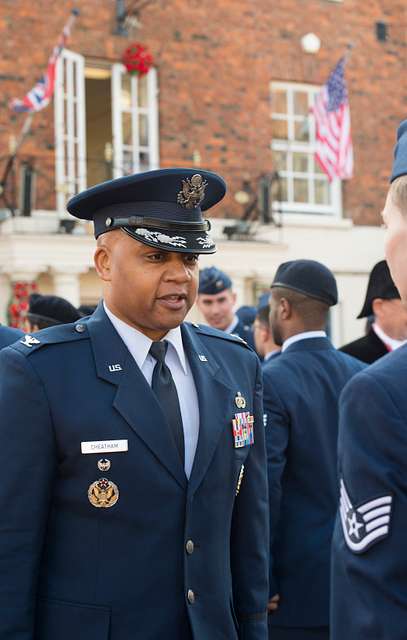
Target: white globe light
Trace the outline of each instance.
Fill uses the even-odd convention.
[[[321,40],[316,34],[312,33],[308,33],[301,38],[301,44],[302,48],[306,53],[315,54],[320,50],[321,44]]]

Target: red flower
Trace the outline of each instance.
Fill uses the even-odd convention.
[[[147,48],[138,43],[132,43],[125,51],[122,57],[122,61],[125,66],[127,71],[132,74],[137,74],[140,76],[147,74],[150,69],[153,65],[153,57]]]

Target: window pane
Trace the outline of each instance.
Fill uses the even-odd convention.
[[[122,109],[131,109],[131,78],[130,74],[124,74],[122,77],[122,84],[121,105]]]
[[[131,146],[132,144],[132,114],[124,112],[122,114],[122,128],[123,144]]]
[[[277,120],[273,119],[272,122],[272,135],[274,139],[284,139],[284,140],[288,139],[288,124],[286,120]]]
[[[297,202],[307,203],[309,201],[308,190],[308,181],[301,179],[295,177],[293,181],[294,187],[294,201]]]
[[[308,94],[304,92],[295,91],[294,94],[294,113],[297,115],[302,115],[307,116],[309,111],[308,100]]]
[[[139,137],[140,145],[143,146],[148,146],[148,119],[146,115],[140,113],[139,118]]]
[[[272,155],[273,169],[277,171],[286,171],[287,167],[287,153],[283,151],[279,151],[273,150]]]
[[[278,114],[287,114],[287,92],[283,89],[272,89],[271,96],[271,102],[272,112]]]
[[[148,105],[147,81],[147,75],[144,75],[139,78],[138,85],[138,106],[141,107],[147,107]]]
[[[296,121],[294,124],[294,132],[295,140],[305,142],[309,142],[309,127],[308,118],[304,118],[304,119],[300,121]]]
[[[313,168],[314,173],[319,174],[323,174],[324,176],[324,173],[320,165],[317,161],[314,154],[313,162],[314,170]]]
[[[309,173],[308,172],[308,157],[309,157],[307,153],[294,152],[293,155],[293,170],[297,172]]]
[[[150,169],[150,163],[149,154],[145,152],[141,152],[139,158],[139,162],[140,170],[141,172],[146,171]]]
[[[329,205],[330,203],[329,184],[327,180],[321,180],[317,179],[315,182],[315,203],[322,205]]]
[[[281,178],[278,182],[278,188],[276,188],[276,192],[273,191],[273,200],[284,202],[288,201],[288,189],[287,178]]]
[[[133,173],[134,171],[133,166],[133,162],[132,151],[130,150],[124,150],[123,153],[123,168],[122,166],[123,175],[129,175]]]

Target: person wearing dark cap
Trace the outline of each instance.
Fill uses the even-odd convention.
[[[362,638],[373,638],[379,640],[406,640],[407,584],[407,557],[405,551],[407,524],[407,399],[405,383],[407,376],[407,344],[371,365],[348,384],[342,395],[339,438],[339,470],[341,489],[339,512],[332,544],[332,597],[331,618],[332,640],[358,640]],[[403,305],[407,307],[407,119],[399,127],[390,187],[382,214],[385,227],[385,254],[392,278],[400,294]]]
[[[253,326],[254,340],[256,351],[261,359],[263,368],[267,363],[268,361],[281,353],[281,348],[275,343],[271,329],[269,316],[270,314],[270,310],[269,303],[258,308]]]
[[[36,293],[30,295],[29,302],[29,309],[27,315],[27,332],[30,333],[46,328],[60,324],[65,324],[74,322],[81,317],[79,311],[68,301],[61,297],[53,295],[43,295]]]
[[[329,638],[330,546],[338,499],[337,468],[338,402],[341,391],[350,378],[364,367],[363,363],[335,349],[325,333],[329,309],[337,303],[337,285],[333,274],[325,265],[312,260],[294,260],[280,265],[271,286],[270,309],[270,323],[275,342],[283,348],[281,355],[268,361],[263,369],[271,533],[270,558],[269,640],[324,640]]]
[[[234,334],[239,336],[244,340],[254,349],[254,343],[253,334],[251,326],[241,320],[234,310],[236,302],[236,294],[233,290],[232,285],[232,281],[228,275],[216,267],[203,268],[200,272],[197,305],[203,316],[207,324],[212,327],[230,334]]]
[[[18,340],[18,339],[24,335],[24,333],[18,329],[9,327],[0,324],[0,349],[2,349]]]
[[[375,317],[366,335],[343,346],[340,350],[353,356],[369,364],[401,346],[407,338],[407,311],[400,299],[400,295],[393,281],[386,261],[382,260],[375,265],[370,274],[364,305],[357,319]]]
[[[103,300],[91,317],[29,335],[0,355],[0,415],[8,418],[0,423],[2,481],[0,485],[0,510],[7,523],[0,527],[0,637],[49,640],[152,639],[181,640],[267,640],[268,555],[268,513],[265,439],[261,395],[261,372],[257,356],[238,338],[205,326],[183,322],[197,295],[199,254],[216,251],[203,212],[221,200],[225,192],[224,180],[211,172],[186,169],[164,169],[121,178],[94,187],[70,199],[67,210],[78,218],[94,220],[97,245],[94,264],[103,284]]]

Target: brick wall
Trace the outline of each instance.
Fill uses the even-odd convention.
[[[194,153],[199,152],[202,166],[220,172],[227,180],[231,195],[241,187],[242,179],[251,179],[272,168],[270,150],[271,132],[269,86],[270,80],[278,80],[322,84],[349,41],[356,45],[346,72],[351,104],[355,157],[355,178],[343,186],[344,215],[352,218],[356,224],[377,224],[386,189],[396,125],[407,113],[407,84],[405,77],[407,19],[404,0],[344,0],[338,3],[327,0],[191,0],[154,0],[141,14],[142,27],[127,39],[113,34],[115,25],[113,0],[79,0],[76,4],[81,13],[74,30],[69,47],[87,57],[118,61],[129,41],[139,41],[150,46],[157,64],[160,92],[160,158],[162,166],[192,165]],[[72,0],[3,0],[0,6],[0,145],[3,167],[11,134],[18,134],[25,116],[10,114],[6,107],[10,98],[23,96],[44,69],[52,46],[72,7]],[[21,150],[20,159],[32,158],[39,173],[37,207],[55,207],[53,170],[54,154],[53,110],[50,106],[35,116],[31,134]],[[302,53],[300,38],[311,30],[321,38],[321,52],[313,56]],[[217,209],[224,217],[242,214],[230,195]],[[388,42],[378,42],[374,31],[377,20],[388,24]],[[136,4],[128,0],[127,7]]]

